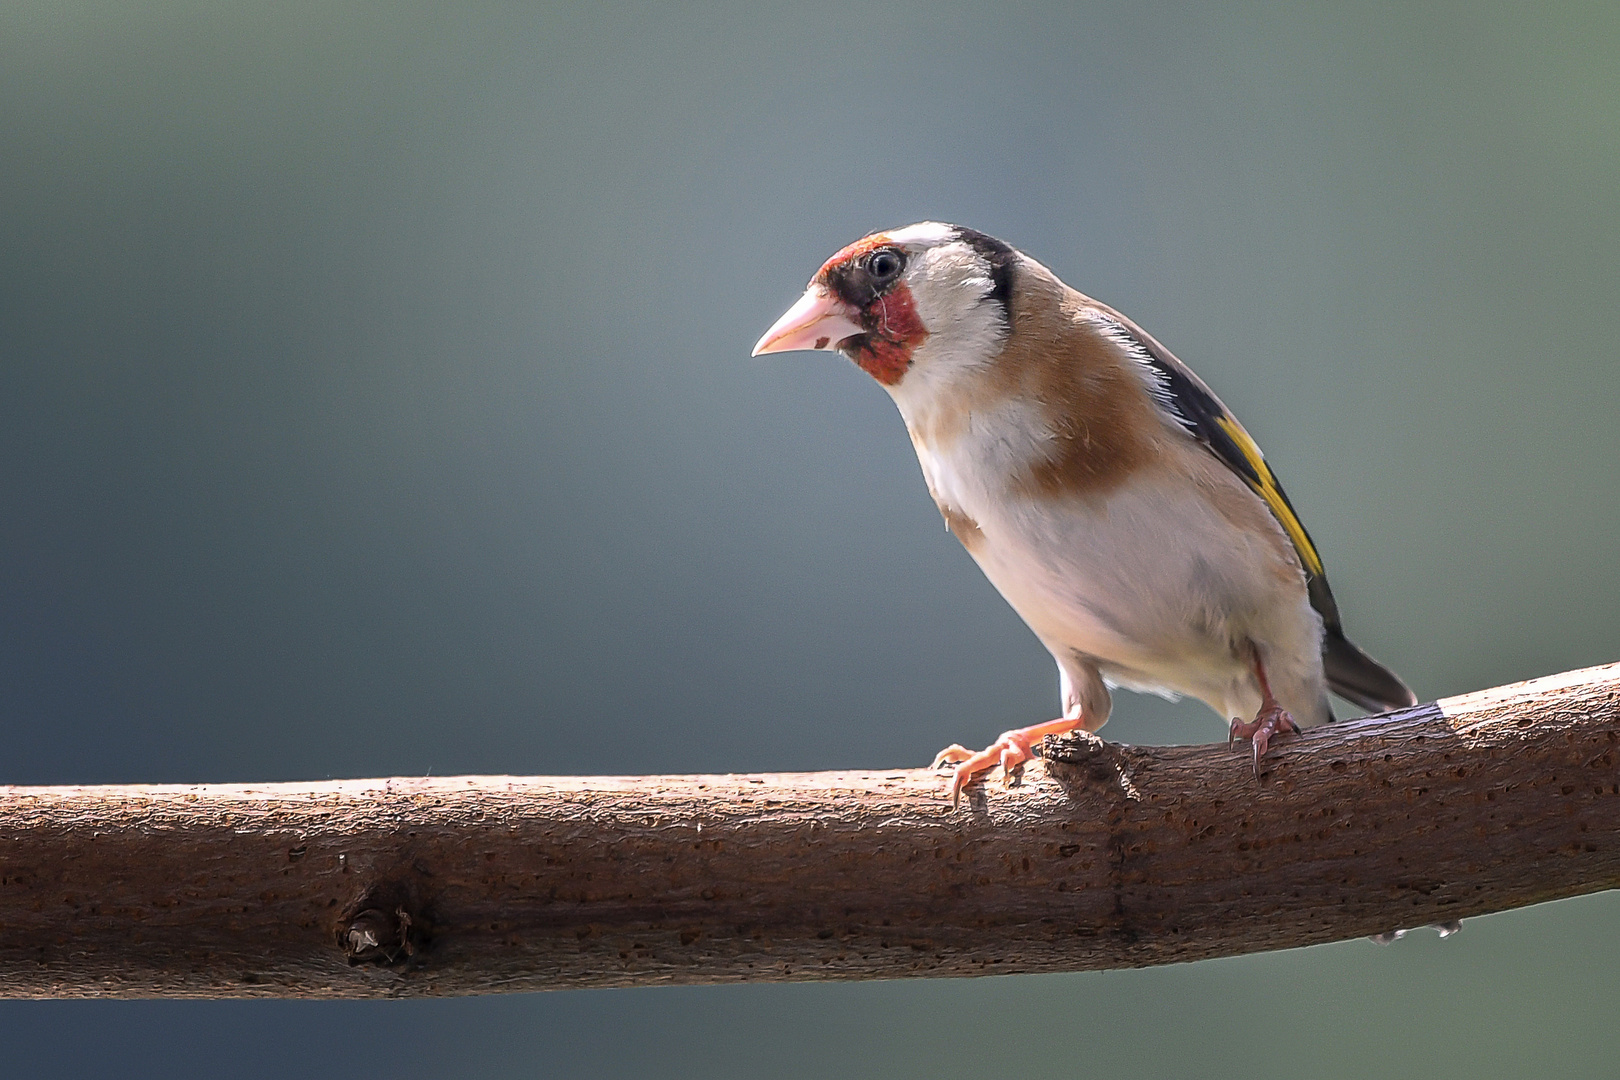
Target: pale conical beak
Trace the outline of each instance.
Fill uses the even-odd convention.
[[[847,304],[818,285],[812,285],[801,298],[768,329],[753,349],[752,355],[801,350],[833,350],[841,341],[866,331],[855,319]]]

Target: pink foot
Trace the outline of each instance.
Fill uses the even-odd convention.
[[[1300,729],[1290,715],[1279,705],[1273,701],[1264,705],[1253,721],[1245,723],[1236,718],[1232,719],[1229,731],[1229,747],[1234,739],[1244,738],[1252,740],[1255,777],[1259,779],[1259,760],[1265,753],[1272,737],[1284,733],[1299,733]]]
[[[1061,718],[1044,723],[1005,732],[988,748],[975,753],[956,743],[937,754],[931,767],[936,769],[943,764],[955,764],[950,787],[953,808],[959,806],[960,794],[976,775],[1000,764],[1005,781],[1010,786],[1016,768],[1034,756],[1032,746],[1048,734],[1062,734],[1079,728],[1083,722],[1078,718],[1071,719]]]

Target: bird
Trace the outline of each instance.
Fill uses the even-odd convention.
[[[1334,720],[1329,690],[1373,713],[1417,704],[1406,683],[1348,639],[1317,548],[1253,438],[1205,383],[1155,338],[1117,310],[1066,285],[1050,268],[996,238],[967,227],[930,221],[867,235],[825,261],[802,296],[758,340],[754,356],[799,350],[840,351],[889,392],[910,435],[927,487],[948,528],[1053,657],[1059,670],[1060,717],[1006,732],[982,751],[952,744],[935,757],[934,768],[949,766],[952,805],[976,777],[999,765],[1008,784],[1048,735],[1098,731],[1110,717],[1113,687],[1200,699],[1228,721],[1228,739],[1251,742],[1256,782],[1272,739]]]

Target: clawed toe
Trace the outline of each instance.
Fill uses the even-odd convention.
[[[953,807],[959,805],[961,793],[976,775],[1000,764],[1007,787],[1015,786],[1022,777],[1022,765],[1035,755],[1034,747],[1048,734],[1062,734],[1080,727],[1082,722],[1077,718],[1062,718],[1045,723],[1004,732],[988,748],[975,753],[956,743],[937,754],[931,767],[936,769],[947,764],[955,766],[949,786]]]
[[[947,763],[954,765],[950,788],[953,807],[959,806],[961,793],[976,775],[998,764],[1002,767],[1004,777],[1008,786],[1012,786],[1017,776],[1021,774],[1021,765],[1030,755],[1027,745],[1018,738],[1019,732],[1006,732],[985,750],[975,753],[970,752],[960,745],[954,745],[936,755],[935,768]]]
[[[1236,738],[1246,738],[1252,742],[1254,770],[1257,781],[1259,777],[1259,761],[1266,752],[1273,737],[1283,733],[1299,733],[1300,729],[1290,715],[1278,705],[1272,705],[1262,709],[1253,721],[1245,723],[1236,718],[1232,720],[1229,729],[1229,747]]]

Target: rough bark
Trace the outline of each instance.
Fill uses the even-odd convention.
[[[1129,967],[1307,945],[1480,914],[1620,886],[1620,664],[1492,690],[1278,740],[1255,778],[1246,746],[1132,747],[1086,740],[1051,740],[1020,786],[975,785],[959,810],[943,797],[944,777],[921,770],[711,776],[389,779],[306,784],[0,788],[0,994],[11,996],[403,996],[669,983],[962,975]]]

